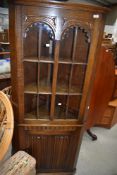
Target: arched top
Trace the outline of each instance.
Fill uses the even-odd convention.
[[[53,29],[52,30],[51,26],[48,26],[50,25],[44,22],[37,22],[33,23],[27,26],[26,30],[25,28],[26,36],[24,36],[25,38],[30,30],[30,28],[34,28],[33,27],[41,29],[44,31],[46,31],[48,34],[50,39],[53,40],[55,37]]]
[[[34,26],[40,27],[43,26],[43,28],[49,30],[47,31],[51,31],[52,39],[54,39],[55,35],[55,18],[53,17],[48,17],[38,16],[40,17],[34,16],[25,16],[24,19],[25,23],[24,21],[24,32],[28,32],[30,27],[31,28]]]
[[[36,17],[32,16],[28,16],[23,20],[25,21],[23,26],[24,26],[23,36],[24,52],[24,57],[29,57],[29,56],[34,58],[35,57],[49,57],[50,59],[50,54],[52,59],[53,57],[53,55],[54,49],[50,49],[53,48],[55,37],[55,33],[54,22],[50,16],[50,18]],[[30,51],[27,50],[27,43],[30,47]]]
[[[74,28],[79,28],[77,29],[82,30],[86,37],[88,42],[90,42],[91,38],[91,34],[92,26],[90,23],[86,22],[85,23],[75,20],[68,20],[70,21],[66,21],[64,24],[64,26],[62,32],[61,39],[63,39],[66,34],[67,31]]]

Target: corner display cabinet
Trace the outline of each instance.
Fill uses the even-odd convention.
[[[86,4],[80,4],[76,1],[68,1],[64,2],[48,0],[12,0],[10,4],[10,34],[12,69],[12,100],[15,118],[15,122],[14,145],[17,150],[26,150],[30,154],[36,158],[37,164],[37,169],[39,173],[74,174],[76,165],[84,128],[87,113],[90,107],[88,106],[91,92],[94,72],[94,68],[96,67],[96,58],[98,55],[98,50],[100,46],[104,23],[105,14],[108,9],[100,7],[96,5]]]

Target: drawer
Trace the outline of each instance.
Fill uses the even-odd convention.
[[[106,110],[105,109],[104,117],[108,118],[113,117],[115,110],[115,108],[113,107],[108,106]]]
[[[103,117],[101,123],[104,125],[110,124],[111,118],[107,117]]]

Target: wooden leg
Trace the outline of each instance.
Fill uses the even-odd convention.
[[[87,130],[88,135],[92,138],[92,142],[93,141],[97,140],[97,136],[96,135],[92,133],[90,129]]]

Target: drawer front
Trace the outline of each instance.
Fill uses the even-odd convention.
[[[111,118],[107,117],[103,117],[102,122],[101,120],[101,124],[106,125],[110,124],[111,120]]]
[[[106,111],[105,109],[104,117],[108,118],[112,118],[114,114],[115,108],[113,107],[107,107]]]

